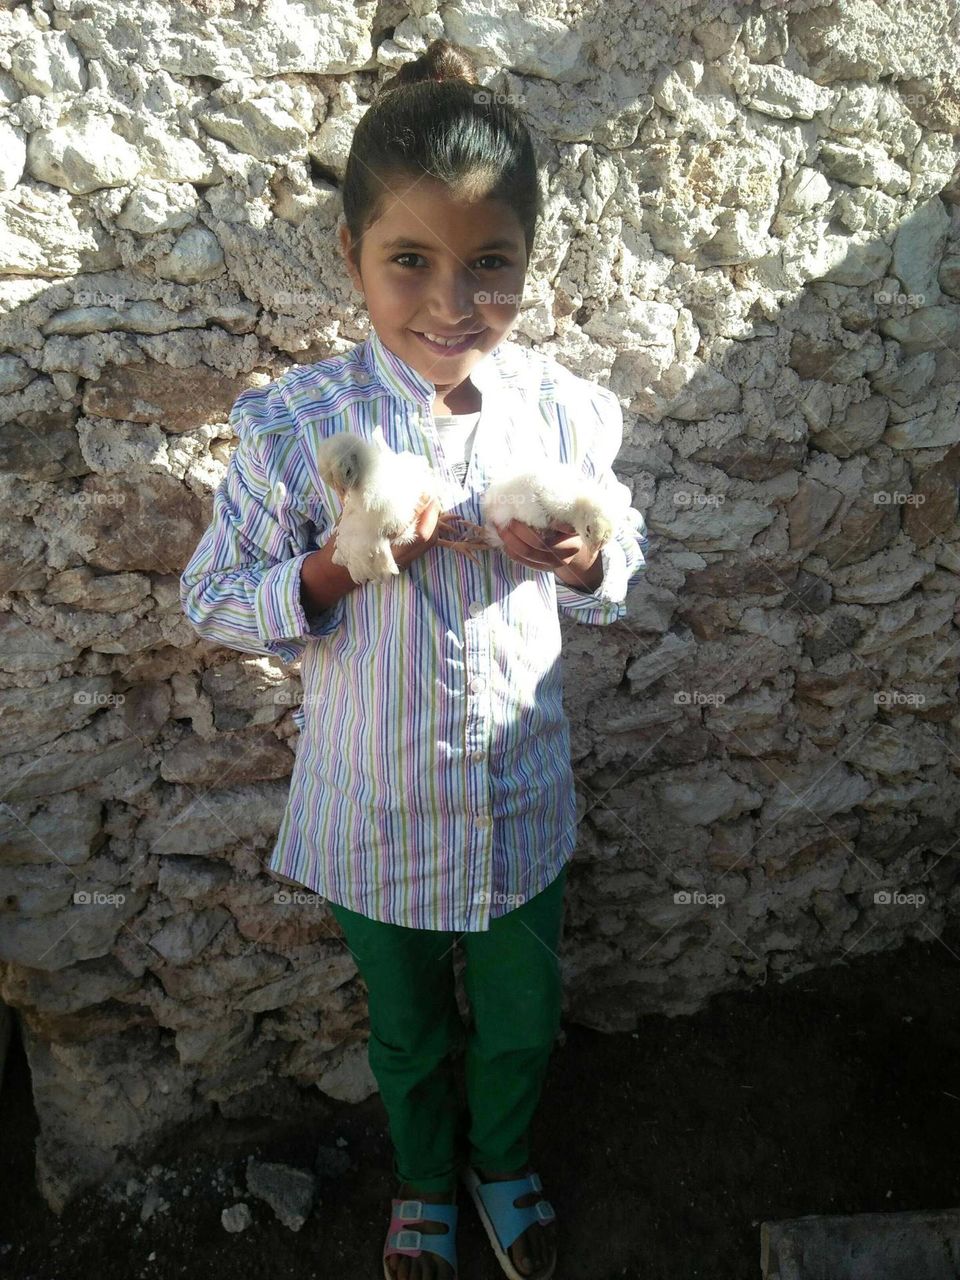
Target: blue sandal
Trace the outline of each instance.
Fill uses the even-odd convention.
[[[424,1252],[440,1255],[453,1268],[454,1278],[457,1274],[456,1235],[458,1207],[456,1203],[427,1203],[420,1200],[408,1200],[392,1199],[392,1216],[383,1252],[383,1267],[385,1280],[393,1280],[394,1275],[387,1263],[387,1258],[396,1254],[418,1258]],[[439,1222],[448,1224],[448,1232],[427,1233],[408,1229],[409,1225],[421,1222]]]
[[[545,1225],[556,1220],[556,1215],[552,1206],[546,1199],[541,1199],[534,1204],[521,1208],[514,1205],[514,1200],[532,1192],[541,1192],[543,1188],[538,1174],[534,1172],[512,1180],[482,1182],[473,1168],[468,1164],[461,1169],[461,1176],[471,1195],[496,1256],[504,1273],[512,1280],[549,1280],[553,1275],[556,1263],[555,1252],[543,1269],[525,1275],[514,1266],[509,1256],[508,1249],[533,1222]]]

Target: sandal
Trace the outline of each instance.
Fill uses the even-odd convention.
[[[537,1222],[545,1225],[556,1220],[556,1215],[552,1206],[546,1199],[541,1199],[534,1204],[521,1208],[514,1205],[514,1200],[533,1191],[540,1192],[544,1188],[536,1171],[514,1180],[482,1182],[473,1168],[468,1164],[462,1167],[461,1176],[470,1193],[501,1268],[511,1280],[549,1280],[553,1275],[556,1264],[556,1251],[541,1271],[524,1274],[513,1265],[508,1253],[509,1248],[532,1223]]]
[[[408,1200],[392,1199],[392,1216],[383,1251],[383,1268],[385,1280],[394,1280],[394,1274],[387,1265],[387,1258],[396,1254],[418,1258],[424,1251],[441,1256],[453,1268],[454,1280],[457,1274],[456,1233],[458,1207],[456,1203],[427,1203],[420,1200]],[[427,1233],[406,1229],[409,1224],[420,1222],[445,1222],[450,1229],[446,1232]]]

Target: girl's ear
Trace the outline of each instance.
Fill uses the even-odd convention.
[[[350,255],[350,250],[352,242],[348,226],[345,221],[341,221],[338,231],[341,253],[352,282],[357,291],[363,294],[362,280]]]

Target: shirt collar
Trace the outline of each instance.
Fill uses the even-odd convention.
[[[409,364],[385,346],[375,329],[371,328],[369,336],[361,345],[362,360],[369,372],[389,391],[395,395],[431,406],[436,396],[436,385],[423,377]],[[470,380],[481,393],[495,389],[509,379],[506,364],[506,356],[502,343],[483,356],[470,373]]]

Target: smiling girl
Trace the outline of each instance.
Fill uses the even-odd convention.
[[[200,635],[238,650],[302,660],[303,706],[294,714],[301,731],[283,821],[268,869],[325,897],[368,988],[370,1064],[388,1115],[398,1189],[392,1203],[381,1268],[399,1280],[442,1280],[456,1274],[457,1179],[466,1184],[505,1275],[546,1280],[556,1266],[555,1214],[530,1159],[529,1134],[562,1012],[559,948],[566,869],[577,839],[576,801],[561,677],[559,611],[586,624],[610,624],[624,617],[626,593],[645,567],[646,523],[635,509],[596,555],[567,527],[541,533],[514,519],[478,564],[437,540],[440,511],[480,522],[480,496],[495,476],[564,461],[614,491],[622,487],[611,469],[622,441],[622,413],[615,395],[508,337],[518,316],[541,204],[533,145],[519,111],[482,87],[463,51],[438,39],[383,86],[356,129],[345,173],[340,250],[369,311],[371,334],[346,354],[293,368],[267,386],[244,390],[230,414],[239,441],[214,500],[214,517],[181,578],[182,606]],[[341,503],[317,472],[319,442],[344,430],[425,456],[442,478],[446,500],[422,508],[414,543],[392,546],[399,575],[359,586],[332,560]],[[466,1029],[456,1007],[452,952],[459,941],[465,953]],[[454,1058],[464,1048],[466,1106],[458,1107]]]

